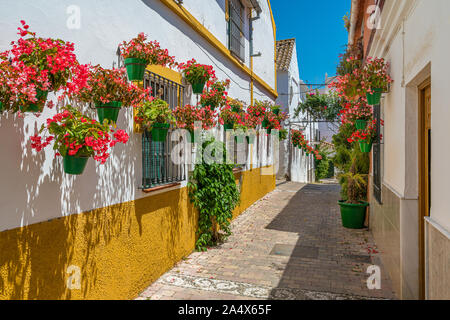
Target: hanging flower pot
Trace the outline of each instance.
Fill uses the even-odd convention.
[[[271,130],[273,129],[269,128],[267,130],[267,134],[270,135],[271,134]]]
[[[85,168],[88,161],[89,157],[85,157],[73,156],[68,155],[64,157],[63,158],[63,164],[64,172],[68,174],[77,175],[81,175],[83,172]]]
[[[233,130],[234,126],[234,124],[225,123],[223,126],[224,126],[224,130],[226,131],[229,130]]]
[[[377,105],[380,103],[382,91],[384,91],[380,88],[373,88],[371,89],[372,93],[371,94],[369,93],[366,94],[368,103],[370,105]]]
[[[196,94],[202,94],[204,89],[205,83],[207,82],[200,82],[196,83],[191,83],[193,93]]]
[[[117,101],[113,101],[105,104],[100,103],[96,103],[95,106],[97,108],[97,112],[100,124],[101,123],[103,123],[105,119],[109,120],[109,121],[114,123],[117,121],[119,112],[121,108],[122,104],[122,103]]]
[[[166,123],[154,123],[152,127],[151,133],[152,137],[152,141],[159,142],[165,142],[167,137],[168,131],[169,127],[170,129],[170,124]]]
[[[19,107],[22,112],[42,112],[42,111],[47,100],[48,95],[48,91],[43,91],[39,89],[36,89],[36,97],[38,101],[35,103],[31,103],[27,105]]]
[[[148,64],[146,60],[145,59],[135,58],[128,58],[123,61],[127,70],[128,78],[131,81],[143,81],[145,70]]]
[[[261,124],[262,126],[262,128],[267,128],[269,125],[269,121],[266,119],[264,119]]]
[[[356,125],[356,129],[360,130],[364,130],[365,129],[367,125],[367,121],[365,120],[356,120],[355,125]]]
[[[368,143],[363,142],[359,142],[361,152],[366,153],[370,153],[372,146],[372,142]]]

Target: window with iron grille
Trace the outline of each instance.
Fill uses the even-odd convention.
[[[171,154],[174,148],[180,141],[171,141],[171,137],[172,127],[168,134],[165,142],[160,142],[152,141],[151,133],[145,131],[142,135],[142,188],[146,189],[158,186],[184,181],[186,178],[184,164],[174,164],[171,159]],[[151,88],[151,96],[159,97],[167,102],[172,110],[183,103],[184,86],[156,74],[147,70],[144,79],[144,88]]]
[[[381,189],[381,141],[380,136],[381,132],[380,117],[380,105],[376,105],[374,108],[374,118],[376,122],[376,137],[375,141],[373,145],[373,188],[374,198],[381,204],[381,194],[382,196]]]
[[[228,26],[229,42],[229,50],[240,59],[245,62],[245,43],[243,30],[244,22],[244,8],[240,0],[230,0],[229,5],[229,22]]]

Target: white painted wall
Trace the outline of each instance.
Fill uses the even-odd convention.
[[[299,65],[297,55],[297,48],[295,44],[288,71],[278,70],[277,75],[277,84],[279,96],[275,102],[283,107],[283,111],[289,113],[289,119],[291,123],[305,118],[305,116],[300,114],[298,118],[294,118],[294,113],[302,99],[301,93],[304,89],[302,87],[299,72]],[[289,139],[280,144],[280,171],[277,177],[282,178],[286,172],[290,177],[291,181],[306,183],[314,180],[311,174],[308,177],[308,173],[314,169],[314,160],[312,156],[307,157],[304,153],[297,148],[293,148]],[[317,124],[306,125],[305,134],[308,140],[311,140],[311,133],[317,128]],[[299,129],[299,124],[292,124],[290,129]]]
[[[132,110],[122,109],[117,125],[129,133],[130,139],[127,145],[116,145],[105,166],[97,165],[91,158],[83,175],[75,177],[63,174],[62,158],[55,158],[52,150],[37,154],[31,150],[29,139],[47,118],[57,111],[46,109],[39,119],[30,114],[23,119],[7,114],[0,115],[0,163],[0,231],[128,201],[147,196],[138,189],[141,183],[141,136],[132,133]],[[76,4],[81,10],[81,28],[77,30],[68,29],[66,23],[68,16],[65,11],[75,1],[65,0],[2,0],[0,4],[0,50],[7,50],[11,41],[17,39],[16,30],[23,18],[39,36],[58,38],[75,43],[76,53],[81,63],[100,64],[104,67],[111,67],[113,62],[117,61],[116,50],[119,43],[136,36],[140,31],[148,34],[150,39],[156,40],[181,62],[195,57],[200,63],[213,64],[219,79],[233,78],[229,95],[250,103],[250,87],[248,77],[184,23],[162,3],[156,0],[109,0],[77,0]],[[224,20],[224,14],[220,7],[206,1],[208,5],[198,6],[196,15],[212,16],[214,21]],[[258,69],[270,84],[270,71],[273,67],[273,53],[262,61]],[[218,37],[223,39],[226,29],[219,35],[220,26],[216,24]],[[262,100],[271,98],[261,89]],[[194,97],[188,97],[184,102],[194,101]],[[91,115],[95,117],[95,110]]]
[[[383,182],[403,197],[412,199],[418,196],[417,181],[417,110],[417,83],[430,69],[432,84],[432,129],[431,146],[432,150],[431,169],[431,217],[445,229],[450,231],[450,199],[448,195],[450,176],[449,164],[450,154],[450,128],[448,124],[450,117],[448,102],[450,83],[450,65],[449,61],[450,45],[448,38],[450,31],[450,1],[446,0],[427,1],[423,0],[391,0],[386,2],[382,15],[383,29],[377,31],[370,55],[386,58],[391,65],[391,75],[394,80],[390,93],[386,94],[382,104],[385,124],[384,129],[384,171]]]

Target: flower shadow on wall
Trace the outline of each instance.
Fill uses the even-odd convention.
[[[136,160],[139,164],[138,136],[133,137],[130,146],[117,148],[113,152],[105,167],[96,166],[92,160],[83,176],[64,175],[61,158],[54,158],[54,152],[49,148],[44,152],[34,153],[29,146],[30,137],[35,133],[46,118],[55,111],[47,111],[37,119],[34,115],[27,115],[23,118],[9,114],[1,114],[0,119],[0,144],[3,148],[1,178],[2,182],[0,189],[3,195],[0,205],[0,224],[10,230],[0,233],[0,299],[64,299],[89,297],[99,274],[108,270],[100,270],[96,262],[102,254],[96,249],[99,244],[106,245],[125,232],[129,231],[134,211],[129,205],[120,203],[134,198],[137,184],[134,180]],[[67,286],[68,273],[67,268],[71,265],[79,266],[81,273],[81,290],[70,290]],[[95,210],[82,214],[78,213],[95,208],[103,208],[115,203],[119,203],[111,208]],[[120,123],[132,123],[132,115],[127,113],[125,119],[121,119]]]

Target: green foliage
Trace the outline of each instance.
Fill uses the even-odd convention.
[[[280,129],[279,132],[279,140],[282,141],[286,140],[288,135],[288,131],[285,129]]]
[[[200,251],[206,251],[209,246],[213,246],[222,241],[231,234],[229,226],[232,218],[232,212],[240,200],[240,194],[234,177],[232,164],[208,163],[204,159],[203,163],[196,165],[189,182],[189,194],[191,201],[199,212],[198,231],[198,239],[196,243],[196,249]],[[201,152],[207,148],[214,147],[213,150],[222,150],[224,159],[226,159],[226,148],[224,144],[211,139],[203,143]],[[215,152],[213,151],[211,156],[215,157]]]
[[[154,123],[167,124],[171,124],[175,123],[175,118],[172,111],[169,106],[164,100],[159,99],[155,99],[151,101],[144,101],[137,109],[137,113],[135,117],[135,122],[142,125],[145,128],[150,130]]]
[[[358,159],[354,156],[350,170],[340,176],[340,179],[346,182],[346,189],[347,195],[346,200],[348,203],[355,204],[360,203],[358,202],[366,199],[367,178],[367,174],[363,174],[358,172],[357,163]]]
[[[318,181],[322,179],[331,178],[334,174],[332,170],[330,173],[330,168],[332,165],[332,159],[330,159],[330,156],[331,152],[327,146],[323,144],[321,144],[315,149],[319,151],[319,155],[322,156],[318,160],[316,156],[315,161],[315,173],[316,181]]]
[[[296,118],[302,113],[309,113],[314,120],[319,120],[334,121],[338,119],[341,108],[341,99],[334,93],[325,94],[321,94],[317,91],[308,95],[305,102],[299,104],[294,114]]]
[[[340,128],[339,133],[333,136],[333,143],[335,146],[335,154],[332,160],[336,168],[342,173],[339,177],[339,182],[341,185],[341,195],[343,200],[347,200],[348,196],[348,177],[342,175],[346,173],[350,172],[353,163],[355,163],[355,169],[358,174],[366,175],[369,173],[370,161],[369,154],[361,152],[357,143],[349,143],[347,139],[350,137],[355,129],[352,124],[343,124]],[[358,189],[357,198],[361,200],[367,199],[367,189]]]

